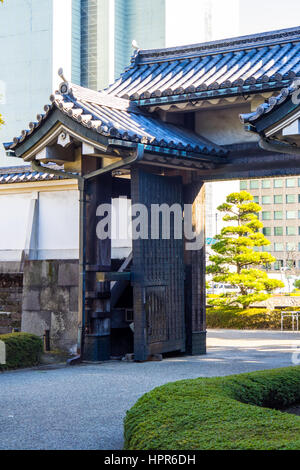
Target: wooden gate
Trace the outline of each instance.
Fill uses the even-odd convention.
[[[132,172],[132,204],[143,204],[148,210],[148,239],[133,240],[133,280],[134,314],[135,356],[137,360],[146,360],[148,355],[173,351],[185,351],[184,295],[184,262],[183,257],[184,249],[182,231],[182,219],[179,223],[181,235],[180,239],[174,236],[174,213],[170,211],[170,237],[165,239],[162,230],[162,217],[160,217],[160,224],[157,238],[151,238],[151,229],[155,223],[151,217],[151,204],[161,205],[166,203],[169,208],[176,203],[182,210],[182,185],[181,178],[164,177],[149,173],[136,168]],[[178,219],[175,224],[178,229]]]

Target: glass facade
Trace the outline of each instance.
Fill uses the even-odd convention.
[[[263,211],[262,214],[262,220],[271,220],[272,216],[271,218],[271,212],[269,211]]]
[[[97,90],[105,88],[123,73],[125,69],[129,64],[134,51],[132,47],[132,41],[136,40],[143,49],[162,48],[166,46],[166,0],[113,0],[81,0],[81,85]]]
[[[286,197],[286,203],[289,204],[293,204],[297,202],[296,195],[294,194],[287,194]]]
[[[267,189],[271,188],[271,180],[262,180],[262,187],[263,189]]]
[[[287,179],[286,182],[286,188],[292,188],[296,187],[296,179]]]
[[[274,227],[274,236],[283,236],[283,228],[282,226],[280,227]]]
[[[272,199],[271,196],[262,196],[262,202],[263,206],[265,204],[270,204],[272,203]]]
[[[286,227],[286,235],[291,236],[296,236],[297,234],[297,227],[295,226],[290,226]]]
[[[281,179],[274,179],[274,188],[283,188],[283,180]]]
[[[274,220],[282,220],[283,218],[283,212],[281,211],[274,211]]]
[[[280,251],[284,251],[284,244],[282,243],[274,243],[274,251],[276,252]]]
[[[287,211],[286,214],[286,219],[289,220],[297,219],[297,212],[295,211]]]
[[[274,204],[282,204],[283,202],[283,196],[281,195],[274,195]]]

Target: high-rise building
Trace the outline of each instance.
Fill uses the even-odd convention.
[[[166,47],[165,28],[166,0],[81,0],[81,85],[94,89],[101,89],[114,81],[116,77],[120,75],[129,64],[133,52],[132,43],[133,39],[142,49]]]
[[[60,80],[57,74],[58,68],[63,67],[65,76],[74,83],[96,89],[104,88],[118,76],[129,63],[133,50],[131,45],[134,38],[142,48],[157,48],[165,46],[165,0],[26,0],[9,0],[0,5],[0,113],[4,117],[5,125],[0,127],[0,142],[8,141],[22,129],[32,118],[32,112],[42,108]],[[5,157],[2,145],[0,145],[0,166],[18,164],[17,160]]]
[[[9,0],[0,5],[0,111],[6,124],[0,127],[0,142],[9,140],[32,119],[32,112],[42,108],[43,104],[48,101],[51,91],[55,89],[59,79],[56,72],[60,66],[64,66],[65,74],[78,84],[80,77],[80,57],[78,53],[78,46],[80,42],[80,0],[17,0]],[[2,145],[0,145],[0,165],[11,165],[18,162],[11,158],[5,158]]]
[[[262,207],[259,217],[264,226],[263,232],[266,237],[271,243],[270,245],[263,247],[263,250],[270,252],[277,260],[273,265],[269,266],[270,270],[277,272],[288,269],[296,272],[300,270],[300,178],[294,177],[280,177],[280,178],[256,180],[245,180],[240,182],[240,189],[250,192],[254,197],[254,201]]]

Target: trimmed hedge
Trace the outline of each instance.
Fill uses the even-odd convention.
[[[218,308],[207,308],[207,327],[213,329],[217,328],[228,329],[260,329],[281,330],[281,310],[270,310],[259,308],[253,308],[245,310],[237,308],[228,308],[220,307]],[[285,318],[285,328],[291,328],[292,324],[290,319]],[[293,310],[293,308],[287,308],[288,311]]]
[[[295,367],[208,379],[187,380],[168,384],[158,388],[143,396],[127,413],[125,420],[125,450],[131,450],[288,450],[300,450],[300,417],[278,411],[300,402],[300,367]]]
[[[14,369],[18,368],[27,367],[33,366],[39,364],[41,355],[43,351],[43,342],[41,338],[35,335],[26,333],[11,333],[13,334],[0,335],[0,340],[4,342],[6,346],[6,365],[0,365],[0,370]]]

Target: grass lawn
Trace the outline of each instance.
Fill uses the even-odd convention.
[[[127,415],[125,419],[125,450],[273,450],[300,450],[300,417],[279,411],[280,410],[300,403],[300,366],[210,379],[186,380],[165,385],[154,390],[140,398]]]

